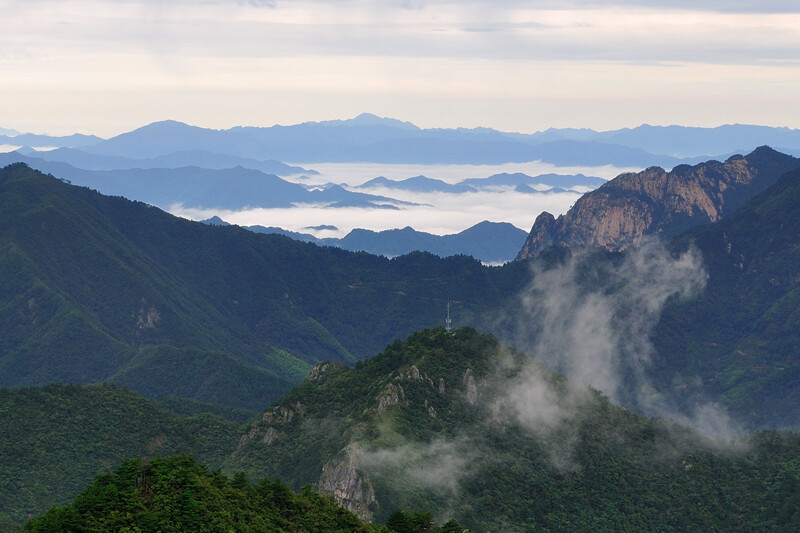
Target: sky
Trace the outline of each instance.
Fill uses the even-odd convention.
[[[554,127],[585,127],[604,130],[647,124],[701,126],[741,123],[800,128],[800,3],[795,0],[732,1],[712,0],[565,0],[208,0],[197,2],[182,0],[0,0],[3,25],[0,41],[0,127],[58,135],[80,132],[109,137],[158,120],[173,119],[204,127],[266,126],[352,117],[364,112],[410,121],[422,127],[490,127],[506,131],[532,132]]]

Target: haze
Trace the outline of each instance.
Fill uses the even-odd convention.
[[[139,0],[47,0],[35,1],[0,0],[5,27],[0,39],[0,127],[51,134],[92,133],[106,137],[167,117],[206,127],[285,124],[354,116],[364,111],[411,121],[422,127],[486,126],[507,131],[531,132],[552,127],[589,127],[600,130],[635,126],[642,123],[711,126],[735,122],[800,128],[800,61],[800,4],[794,1],[749,2],[637,0],[552,2],[415,0],[341,1],[227,0],[158,2]]]

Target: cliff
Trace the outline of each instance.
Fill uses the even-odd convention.
[[[695,226],[716,221],[730,213],[745,201],[767,188],[783,174],[800,166],[800,160],[763,146],[744,156],[732,156],[724,162],[710,161],[693,166],[679,165],[668,172],[658,167],[651,167],[639,173],[625,173],[580,198],[567,213],[556,218],[546,212],[538,216],[517,259],[529,259],[551,245],[575,248],[602,248],[612,251],[618,251],[639,243],[645,235],[653,235],[668,238]]]

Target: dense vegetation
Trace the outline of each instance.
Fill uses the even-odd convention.
[[[285,478],[293,487],[312,482],[327,486],[324,473],[351,462],[364,483],[372,485],[377,500],[364,507],[379,520],[387,520],[397,509],[419,509],[440,517],[452,516],[475,531],[591,531],[714,531],[791,529],[800,517],[791,506],[800,490],[800,438],[793,434],[766,432],[740,442],[710,442],[692,431],[666,421],[642,417],[612,405],[606,398],[586,390],[575,389],[560,377],[528,363],[524,357],[500,347],[495,339],[467,328],[449,332],[441,328],[419,332],[389,346],[385,352],[350,369],[340,366],[323,368],[276,405],[245,433],[247,439],[226,466]],[[538,404],[525,402],[530,409],[563,409],[563,417],[529,424],[514,409],[515,384],[533,375],[537,385],[547,384],[554,394],[538,396]],[[470,376],[474,376],[475,393],[470,397]]]
[[[463,528],[453,519],[438,527],[430,513],[396,511],[385,526],[366,523],[334,502],[333,497],[320,495],[307,484],[297,494],[280,480],[264,479],[252,486],[242,471],[229,478],[217,470],[212,472],[189,456],[156,457],[150,460],[134,459],[126,461],[113,472],[101,475],[68,506],[53,508],[42,516],[28,522],[22,531],[49,533],[79,531],[112,532],[171,532],[188,531],[194,533],[212,532],[263,533],[299,532],[320,533],[462,533]]]
[[[680,397],[686,399],[686,391],[708,395],[723,402],[739,417],[757,427],[800,427],[800,389],[796,386],[800,379],[800,201],[800,169],[785,175],[773,186],[718,223],[698,228],[677,239],[672,245],[677,251],[693,244],[701,250],[708,275],[707,287],[696,300],[675,303],[667,307],[655,332],[654,340],[660,354],[655,374],[663,383],[680,389]],[[702,376],[704,386],[699,389],[691,380],[691,376]],[[676,380],[676,376],[684,376],[687,380]]]
[[[54,385],[14,389],[0,389],[0,532],[12,531],[27,518],[41,513],[53,505],[67,503],[99,473],[115,467],[122,461],[136,456],[181,453],[190,454],[217,468],[235,446],[240,432],[238,425],[216,416],[206,414],[190,417],[182,417],[163,410],[154,403],[128,391],[109,385]]]
[[[104,381],[123,385],[151,398],[169,397],[190,411],[192,400],[220,413],[259,411],[304,379],[312,365],[324,360],[352,363],[376,353],[395,339],[443,322],[448,300],[456,325],[470,324],[495,333],[507,343],[517,342],[519,291],[530,283],[533,271],[522,261],[491,269],[462,256],[441,259],[421,252],[391,259],[300,243],[275,235],[256,235],[236,227],[212,227],[176,218],[150,206],[73,187],[21,165],[11,165],[0,174],[0,248],[0,386],[36,385],[59,381],[85,383]],[[677,249],[693,240],[703,255],[709,278],[707,288],[694,302],[671,304],[656,329],[657,364],[653,368],[653,381],[674,392],[679,403],[707,394],[754,427],[797,427],[800,417],[793,384],[800,373],[797,278],[797,172],[790,174],[720,222],[693,231],[678,240]],[[619,256],[595,257],[586,262],[586,284],[594,283],[607,262],[619,261]],[[550,250],[535,259],[540,268],[557,267],[564,250]]]
[[[396,531],[428,531],[437,520],[441,531],[455,531],[459,522],[475,531],[576,530],[662,531],[687,530],[792,530],[800,525],[800,436],[784,432],[763,432],[739,441],[708,441],[691,430],[663,420],[646,418],[612,405],[607,399],[540,367],[519,353],[501,346],[495,338],[465,327],[448,332],[438,327],[390,344],[384,352],[351,368],[338,363],[319,364],[308,379],[244,430],[213,415],[184,418],[163,411],[152,402],[110,385],[89,386],[61,385],[3,390],[0,401],[4,429],[0,451],[5,469],[0,484],[3,531],[12,531],[22,520],[54,504],[64,504],[97,472],[104,472],[125,458],[162,453],[189,453],[229,473],[244,471],[250,479],[284,479],[295,491],[312,482],[323,490],[346,489],[355,479],[374,493],[372,501],[341,501]],[[268,523],[263,515],[251,515],[256,500],[282,483],[266,481],[246,490],[241,473],[229,482],[184,458],[164,465],[150,484],[166,491],[152,500],[130,496],[136,485],[125,478],[148,461],[128,463],[116,474],[105,474],[70,507],[57,509],[28,527],[33,531],[84,530],[106,519],[109,530],[165,530],[159,521],[194,520],[237,529],[237,519],[253,524]],[[300,495],[328,505],[306,488]],[[542,394],[518,398],[532,389]]]
[[[335,504],[331,498],[322,496],[306,488],[298,495],[280,481],[265,479],[252,487],[241,473],[230,479],[218,471],[210,471],[187,455],[148,460],[136,459],[127,461],[113,472],[100,476],[68,506],[52,509],[40,518],[28,522],[22,531],[47,533],[77,531],[118,532],[229,532],[357,532],[366,533],[380,530],[362,522],[354,515]]]
[[[499,306],[529,275],[525,265],[491,269],[468,257],[440,258],[420,252],[392,260],[302,243],[278,235],[260,235],[235,227],[214,227],[177,218],[148,205],[81,189],[17,164],[0,169],[0,274],[5,282],[0,287],[0,386],[36,385],[59,381],[83,383],[109,381],[124,385],[149,397],[177,396],[230,407],[261,410],[303,379],[313,364],[326,359],[351,363],[374,354],[394,339],[443,322],[447,300],[454,300],[453,318],[463,324],[482,311]]]
[[[96,475],[131,457],[184,452],[228,473],[245,470],[253,478],[281,478],[296,490],[311,482],[329,491],[347,473],[363,481],[362,502],[343,502],[399,530],[424,530],[434,517],[445,526],[451,517],[476,530],[797,530],[800,487],[800,440],[795,434],[767,431],[734,443],[710,442],[686,428],[622,410],[597,393],[580,388],[472,329],[427,329],[399,342],[393,339],[443,321],[445,303],[451,299],[456,323],[485,323],[512,339],[513,320],[491,321],[498,309],[506,319],[513,315],[516,291],[533,279],[528,265],[521,262],[490,269],[465,256],[443,260],[422,252],[390,260],[299,243],[277,236],[254,235],[238,228],[210,227],[175,218],[144,204],[99,195],[16,165],[0,171],[0,378],[0,386],[61,382],[117,382],[158,400],[157,404],[112,386],[50,386],[0,390],[0,530],[9,530],[53,504],[64,504]],[[694,244],[701,252],[709,275],[705,289],[692,301],[670,301],[655,331],[654,381],[688,407],[700,396],[712,395],[755,426],[798,427],[800,363],[799,220],[800,172],[795,171],[718,223],[697,229],[671,242],[673,252]],[[578,280],[588,289],[625,258],[621,254],[585,255]],[[324,359],[305,381],[243,430],[211,412],[241,422],[282,395]],[[536,259],[539,269],[558,268],[570,259],[568,251],[552,249]],[[517,385],[534,376],[537,395],[521,397]],[[533,423],[524,405],[541,407]],[[50,516],[70,519],[69,510]],[[382,354],[361,360],[389,344]],[[540,418],[552,406],[554,418]]]

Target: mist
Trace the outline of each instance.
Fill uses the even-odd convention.
[[[657,387],[649,374],[654,354],[650,336],[668,300],[692,298],[704,288],[707,277],[700,254],[694,247],[679,256],[672,256],[659,241],[651,239],[617,257],[577,253],[553,268],[536,267],[532,283],[521,292],[521,314],[514,318],[513,344],[532,356],[533,360],[567,376],[569,390],[560,396],[556,395],[551,384],[541,378],[541,373],[528,368],[509,388],[509,404],[513,406],[518,421],[535,432],[547,431],[578,413],[588,386],[608,397],[612,402],[650,416],[667,418],[691,427],[714,443],[726,444],[741,436],[742,431],[718,404],[702,403],[678,410]]]
[[[581,188],[564,192],[523,193],[508,189],[461,193],[428,193],[385,188],[357,189],[365,181],[382,176],[396,181],[420,175],[454,184],[468,178],[485,178],[493,174],[519,172],[534,176],[551,173],[562,174],[582,174],[610,179],[623,172],[637,169],[616,167],[608,165],[599,167],[560,167],[538,161],[524,163],[511,163],[499,165],[430,165],[363,163],[309,163],[303,165],[320,173],[312,176],[287,176],[286,180],[307,186],[337,183],[353,191],[385,196],[418,205],[396,205],[394,209],[363,207],[331,207],[324,205],[299,204],[289,208],[255,208],[236,210],[190,208],[180,205],[169,206],[168,211],[175,215],[195,220],[204,220],[216,215],[229,223],[245,226],[255,225],[280,227],[287,230],[311,234],[319,238],[340,238],[357,228],[379,231],[410,226],[415,230],[441,235],[458,233],[483,221],[508,222],[525,231],[529,230],[534,217],[530,214],[547,211],[557,216],[566,212],[587,189]],[[335,226],[336,230],[314,230],[310,227],[324,225]]]
[[[445,515],[455,509],[470,480],[489,464],[513,466],[521,449],[500,451],[487,444],[507,432],[515,436],[520,429],[531,438],[516,442],[518,446],[531,446],[525,453],[539,453],[554,470],[564,475],[581,472],[583,462],[575,456],[588,428],[601,428],[593,437],[623,444],[632,437],[613,424],[595,424],[591,417],[603,412],[603,399],[644,415],[668,419],[674,423],[657,424],[650,459],[674,464],[699,447],[734,453],[747,449],[742,430],[720,405],[703,401],[678,410],[656,386],[649,373],[656,353],[649,337],[669,300],[695,298],[705,287],[707,276],[699,251],[691,247],[681,255],[673,255],[657,240],[646,240],[641,246],[621,254],[574,253],[545,267],[538,260],[530,285],[520,290],[520,312],[504,318],[513,324],[513,339],[505,340],[515,348],[503,348],[488,372],[476,381],[477,395],[469,399],[466,388],[457,392],[476,409],[476,424],[461,428],[457,436],[438,436],[425,443],[396,433],[389,418],[381,428],[378,447],[368,441],[359,442],[359,467],[372,479],[385,480],[406,492],[435,495]]]
[[[464,438],[452,439],[438,438],[427,444],[405,441],[393,448],[365,448],[361,450],[360,460],[363,467],[372,472],[379,472],[384,475],[389,474],[395,484],[414,489],[422,489],[434,491],[441,497],[451,499],[458,495],[458,482],[466,475],[471,454],[469,440]]]

